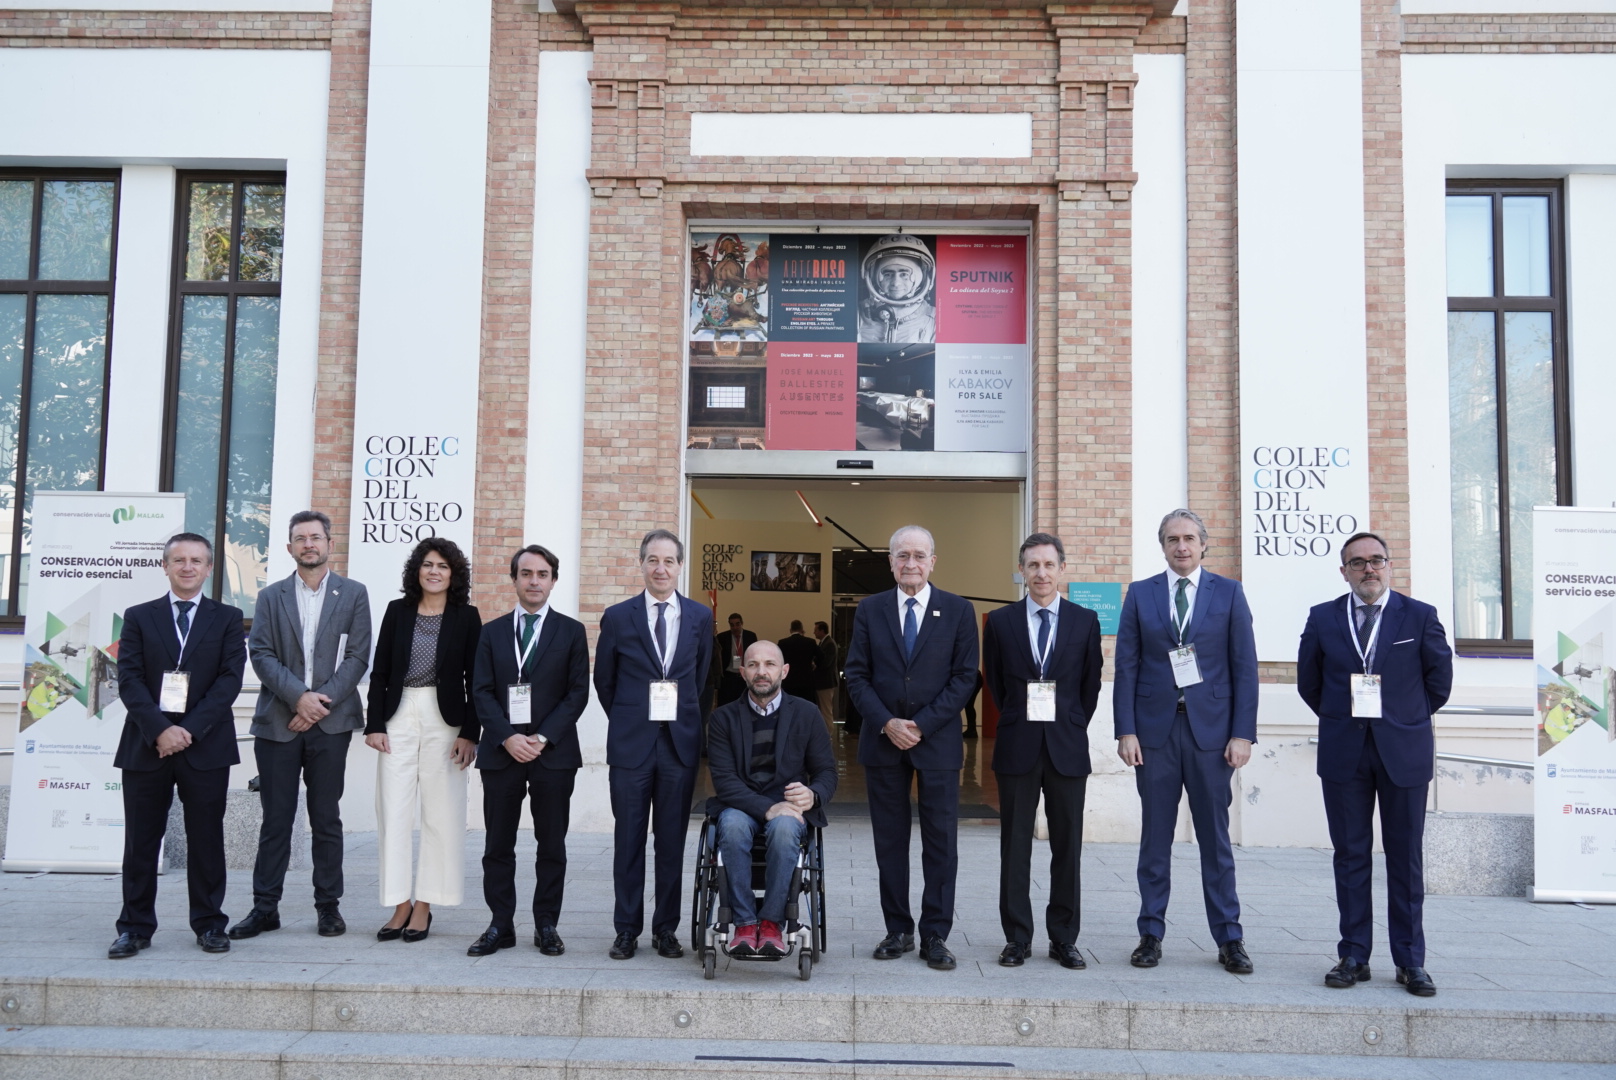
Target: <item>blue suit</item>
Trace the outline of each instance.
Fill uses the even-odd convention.
[[[1234,863],[1228,830],[1232,772],[1223,755],[1231,737],[1256,742],[1258,675],[1251,613],[1240,583],[1203,569],[1184,634],[1184,644],[1194,644],[1202,681],[1182,690],[1182,706],[1168,655],[1179,643],[1170,609],[1168,572],[1131,584],[1124,602],[1115,649],[1114,718],[1116,736],[1136,735],[1142,748],[1142,763],[1135,771],[1142,807],[1141,843],[1137,874],[1141,898],[1138,933],[1162,938],[1170,890],[1171,851],[1181,792],[1187,793],[1200,852],[1203,897],[1213,938],[1219,946],[1242,938]]]
[[[951,930],[957,865],[958,774],[964,763],[961,711],[975,692],[979,653],[975,609],[969,601],[933,586],[924,612],[917,609],[917,635],[912,655],[907,653],[898,616],[899,591],[893,588],[863,599],[858,606],[844,670],[849,697],[865,721],[861,731],[858,758],[865,771],[884,920],[888,933],[913,933],[916,927],[909,904],[910,786],[917,776],[924,885],[919,933],[923,939],[946,938]],[[905,751],[892,744],[881,731],[890,718],[909,719],[921,729],[921,742]]]
[[[1299,645],[1297,691],[1319,718],[1318,771],[1332,842],[1341,934],[1337,956],[1367,964],[1372,948],[1372,874],[1373,816],[1378,800],[1387,870],[1388,930],[1393,960],[1398,967],[1423,967],[1423,829],[1428,785],[1433,775],[1434,741],[1432,714],[1448,700],[1452,682],[1452,654],[1435,608],[1388,590],[1380,627],[1369,656],[1369,671],[1381,677],[1381,718],[1353,717],[1350,677],[1364,671],[1350,624],[1349,594],[1312,608]]]
[[[615,931],[639,936],[644,924],[645,843],[648,827],[655,836],[655,903],[652,920],[653,933],[676,932],[679,921],[683,854],[701,738],[701,696],[709,676],[714,634],[712,612],[705,606],[679,594],[680,619],[669,668],[664,676],[647,617],[645,592],[607,609],[601,616],[593,680],[600,703],[608,715],[607,757],[614,822]],[[649,716],[650,683],[665,678],[678,682],[678,705],[675,722],[651,722]]]

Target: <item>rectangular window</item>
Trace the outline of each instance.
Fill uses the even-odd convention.
[[[1570,504],[1570,490],[1561,193],[1558,182],[1465,182],[1450,182],[1447,199],[1448,350],[1455,605],[1453,631],[1462,652],[1487,655],[1531,655],[1532,507]]]
[[[187,529],[207,537],[216,546],[215,572],[206,587],[212,597],[249,611],[266,580],[269,537],[285,197],[285,174],[179,174],[175,280],[169,360],[165,489],[187,494]]]
[[[0,169],[0,617],[19,616],[24,611],[33,493],[43,490],[97,490],[101,486],[118,203],[118,173],[109,170],[51,171]]]

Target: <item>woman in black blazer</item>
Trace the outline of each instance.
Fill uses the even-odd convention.
[[[428,936],[432,904],[459,905],[463,900],[467,795],[465,769],[473,761],[480,731],[469,697],[481,621],[478,610],[469,604],[470,571],[467,559],[454,542],[434,536],[418,543],[403,571],[403,598],[390,602],[381,621],[370,682],[365,742],[379,752],[376,797],[381,904],[394,909],[377,940],[420,941]],[[419,869],[412,874],[413,833],[418,802],[422,829]]]

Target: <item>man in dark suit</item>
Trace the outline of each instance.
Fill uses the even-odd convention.
[[[288,549],[296,562],[296,572],[258,592],[249,643],[250,660],[261,683],[252,723],[263,816],[253,878],[254,908],[228,932],[234,940],[280,929],[279,907],[301,787],[305,788],[312,846],[314,900],[320,936],[339,936],[347,930],[338,905],[343,893],[343,830],[340,811],[352,733],[364,726],[363,702],[356,689],[369,667],[371,647],[370,607],[365,586],[330,569],[331,519],[318,511],[302,511],[291,516]]]
[[[778,642],[778,646],[788,670],[782,687],[784,692],[817,705],[817,685],[822,654],[818,645],[805,635],[802,620],[792,620],[790,624],[790,635]]]
[[[834,731],[836,692],[838,688],[838,654],[836,642],[831,638],[829,623],[817,620],[814,624],[814,635],[821,654],[815,685],[816,697],[827,731]]]
[[[484,625],[477,648],[471,696],[482,732],[476,761],[482,780],[486,834],[483,859],[484,895],[493,917],[490,927],[466,950],[469,956],[483,956],[514,946],[516,843],[525,801],[530,798],[536,838],[533,944],[545,955],[562,956],[565,945],[557,932],[567,864],[566,838],[576,775],[583,762],[575,726],[588,700],[589,663],[585,629],[580,622],[548,607],[548,597],[559,576],[559,557],[540,545],[530,545],[514,553],[510,566],[517,607]]]
[[[806,828],[826,825],[824,809],[837,788],[837,762],[816,707],[782,691],[782,680],[790,675],[778,646],[761,641],[748,650],[744,670],[749,685],[746,698],[715,711],[710,720],[709,762],[715,795],[707,804],[708,813],[718,815],[717,842],[724,864],[732,869],[727,879],[735,929],[730,946],[731,954],[785,956],[787,949],[782,930],[792,876]],[[765,898],[759,910],[751,886],[749,867],[757,829],[766,829]]]
[[[708,676],[714,637],[710,610],[675,591],[684,556],[684,544],[669,530],[655,529],[645,535],[638,550],[645,591],[602,613],[593,683],[608,718],[607,757],[614,828],[615,939],[609,954],[614,959],[631,959],[644,923],[645,849],[648,826],[655,837],[655,902],[651,926],[654,946],[661,957],[677,958],[684,954],[678,938],[684,846],[701,738],[700,694]]]
[[[1064,547],[1058,536],[1042,532],[1030,534],[1020,547],[1018,565],[1029,594],[1024,602],[997,609],[987,617],[982,650],[986,685],[1000,711],[993,761],[1001,803],[1000,915],[1007,942],[998,962],[1005,967],[1021,966],[1030,955],[1034,926],[1030,895],[1030,869],[1034,826],[1041,793],[1046,803],[1051,858],[1049,903],[1045,915],[1050,957],[1069,969],[1085,969],[1086,963],[1075,943],[1080,929],[1080,865],[1086,781],[1091,771],[1087,727],[1097,705],[1103,664],[1098,617],[1093,611],[1060,598],[1058,588],[1065,570]]]
[[[924,883],[920,923],[921,957],[933,969],[952,970],[957,962],[945,943],[952,926],[956,872],[959,773],[964,760],[960,712],[976,684],[979,651],[975,612],[970,602],[928,583],[936,562],[935,543],[928,530],[912,524],[895,531],[889,543],[889,560],[898,588],[866,597],[857,608],[845,668],[848,692],[864,720],[857,757],[865,772],[886,936],[873,952],[876,959],[895,959],[915,947],[909,891],[911,812],[908,792],[917,779]]]
[[[1417,996],[1434,996],[1436,985],[1424,969],[1423,900],[1423,825],[1434,754],[1432,715],[1446,703],[1452,687],[1452,654],[1435,608],[1389,589],[1390,554],[1383,540],[1373,533],[1357,533],[1341,548],[1341,572],[1351,592],[1311,610],[1299,644],[1297,691],[1320,720],[1317,763],[1332,842],[1340,923],[1339,964],[1324,977],[1327,986],[1346,989],[1370,978],[1368,961],[1372,948],[1372,874],[1373,816],[1378,802],[1387,873],[1388,933],[1398,983]]]
[[[199,947],[218,954],[230,950],[222,904],[227,887],[223,828],[230,767],[240,761],[232,708],[241,688],[246,655],[243,613],[200,594],[214,563],[210,542],[196,533],[179,533],[165,544],[162,566],[171,586],[168,595],[126,610],[118,648],[118,687],[127,714],[114,765],[121,769],[126,832],[122,870],[123,905],[109,959],[129,958],[148,947],[157,926],[155,911],[159,855],[175,790],[183,803],[188,856],[189,919]]]
[[[742,671],[746,650],[758,640],[757,633],[744,629],[743,617],[736,612],[728,616],[728,630],[715,636],[712,652],[712,682],[716,688],[715,707],[737,700],[745,694],[745,682]]]
[[[1160,962],[1170,884],[1171,852],[1181,793],[1187,793],[1201,858],[1202,890],[1212,936],[1218,947],[1218,961],[1229,973],[1248,974],[1254,970],[1243,939],[1229,826],[1233,771],[1247,763],[1256,735],[1258,673],[1251,613],[1240,583],[1203,569],[1208,534],[1199,516],[1182,508],[1165,516],[1157,533],[1170,570],[1130,585],[1122,610],[1115,654],[1114,713],[1119,758],[1134,769],[1143,812],[1137,876],[1142,900],[1138,924],[1141,939],[1130,960],[1135,967],[1154,967]]]

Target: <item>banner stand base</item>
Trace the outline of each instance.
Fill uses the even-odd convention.
[[[1528,894],[1529,901],[1535,903],[1571,903],[1594,904],[1616,904],[1616,892],[1591,892],[1580,890],[1548,890],[1532,887]]]

